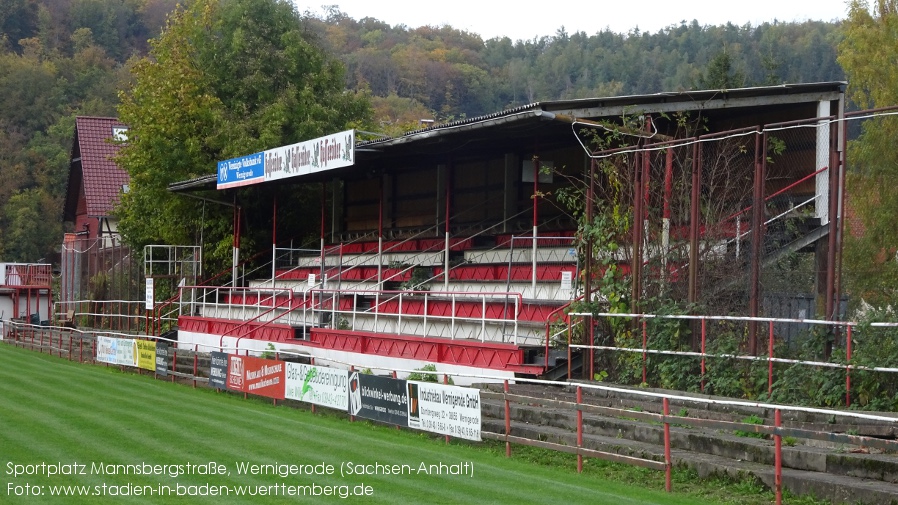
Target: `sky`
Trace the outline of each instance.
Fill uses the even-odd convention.
[[[320,15],[324,13],[323,5],[337,5],[339,10],[356,19],[372,17],[393,25],[403,24],[411,28],[427,25],[434,26],[450,25],[455,28],[479,34],[485,40],[496,37],[508,36],[514,41],[554,35],[562,25],[569,34],[582,31],[590,36],[607,27],[614,33],[627,33],[637,27],[643,32],[656,32],[665,27],[695,20],[701,25],[721,25],[729,21],[740,26],[750,22],[753,26],[776,20],[786,22],[812,20],[831,21],[845,19],[847,12],[846,0],[755,0],[745,1],[723,0],[643,0],[639,1],[615,0],[552,0],[545,2],[519,0],[512,2],[501,0],[445,0],[436,2],[397,0],[334,0],[330,2],[294,0],[300,12],[308,11]]]

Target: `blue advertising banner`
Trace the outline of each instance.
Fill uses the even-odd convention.
[[[217,190],[305,175],[353,165],[355,158],[355,130],[347,130],[315,139],[266,150],[266,151],[218,162]]]
[[[264,153],[253,154],[218,162],[218,172],[217,189],[222,189],[252,184],[261,182],[265,179],[264,157]]]

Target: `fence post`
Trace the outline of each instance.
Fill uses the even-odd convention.
[[[354,422],[355,418],[355,416],[350,414],[349,416],[349,420],[350,422]],[[355,371],[355,367],[356,366],[352,365],[350,367],[350,374]]]
[[[196,380],[198,371],[198,355],[195,351],[194,353],[193,368],[192,376],[193,374],[193,388],[196,388],[197,382]]]
[[[769,354],[768,365],[768,398],[772,395],[773,377],[773,369],[774,347],[774,324],[772,320],[769,323],[769,337],[768,350]]]
[[[706,368],[705,364],[706,345],[706,321],[705,317],[701,317],[701,322],[701,383],[700,381],[701,392],[704,392],[705,388],[705,380]]]
[[[506,378],[503,385],[504,397],[505,431],[506,455],[508,459],[511,455],[511,447],[509,439],[510,431],[510,402],[508,398],[509,390],[509,382]]]
[[[72,339],[72,335],[70,332],[69,337],[69,345],[68,360],[71,361],[72,361],[72,350],[73,344]]]
[[[775,461],[774,466],[774,484],[776,488],[776,505],[782,505],[783,501],[783,440],[780,434],[780,426],[782,426],[782,415],[777,408],[773,415],[773,423],[777,430],[773,433],[774,456]]]
[[[273,406],[277,406],[277,398],[273,398],[272,400],[273,402]],[[279,355],[279,351],[276,351],[276,355],[275,356],[276,360],[280,361]],[[276,303],[275,302],[275,298],[273,293],[272,298],[272,304]],[[274,259],[273,262],[274,264]]]
[[[642,380],[643,384],[647,384],[647,355],[646,351],[647,347],[647,340],[646,321],[647,320],[643,319],[642,324],[643,349],[642,360]]]
[[[313,403],[311,403],[311,408],[310,410],[313,415],[316,411],[316,405]],[[311,366],[315,366],[315,359],[313,355],[311,358],[310,356],[310,364]],[[351,365],[350,370],[350,372],[353,371],[354,366],[353,368]],[[352,416],[350,416],[350,421],[352,421]]]
[[[444,374],[443,380],[443,384],[445,385],[448,385],[449,378],[448,374]],[[449,435],[445,435],[445,443],[448,445],[450,441],[450,437]]]
[[[79,362],[83,363],[83,337],[82,337],[80,338],[79,339]]]
[[[671,492],[671,471],[672,467],[671,458],[670,431],[670,425],[667,416],[669,416],[669,399],[665,397],[663,400],[664,428],[664,447],[665,469],[665,489],[667,492]]]
[[[393,379],[397,379],[397,373],[394,369],[392,372],[392,377]],[[401,430],[401,426],[397,424],[396,427],[397,430]]]
[[[850,396],[851,376],[850,375],[850,364],[852,352],[852,325],[848,323],[846,333],[846,397],[846,408],[850,406],[851,401]]]
[[[175,381],[175,375],[177,367],[177,355],[176,348],[173,352],[172,367],[171,382],[174,383]],[[244,396],[246,397],[246,395],[244,392]]]
[[[581,450],[583,446],[583,424],[582,420],[583,415],[581,406],[582,400],[582,386],[577,386],[576,400],[577,406],[577,469],[578,473],[582,473],[583,469],[583,458]]]

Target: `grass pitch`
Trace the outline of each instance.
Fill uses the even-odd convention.
[[[569,504],[666,504],[697,503],[696,498],[604,480],[599,477],[512,458],[463,443],[447,445],[441,439],[409,430],[399,430],[283,407],[239,396],[177,385],[100,366],[84,365],[0,344],[0,503],[297,503],[436,504],[448,503]],[[296,465],[271,467],[266,474],[254,475],[239,471],[242,465]],[[355,470],[372,470],[374,474],[344,474],[348,464]],[[335,472],[321,475],[329,464]]]

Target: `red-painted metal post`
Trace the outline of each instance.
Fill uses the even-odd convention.
[[[509,383],[506,378],[503,385],[504,397],[505,431],[506,453],[507,458],[511,456],[511,446],[509,440],[510,431],[511,427],[510,420],[510,402],[508,398],[509,390]]]
[[[755,157],[754,161],[755,167],[753,185],[751,247],[749,309],[749,316],[758,317],[760,309],[761,286],[760,281],[761,259],[764,230],[764,187],[766,163],[766,158],[764,154],[767,144],[767,134],[760,131],[760,127],[758,127],[755,143]],[[748,339],[749,355],[758,356],[757,331],[757,322],[752,320],[748,325]]]
[[[687,296],[687,300],[690,305],[697,303],[698,281],[698,256],[700,229],[700,212],[699,208],[701,177],[701,158],[702,152],[700,147],[700,143],[696,142],[693,147],[693,159],[690,201],[689,262],[689,279]]]
[[[195,352],[194,354],[193,367],[193,373],[192,371],[193,379],[193,388],[196,388],[197,383],[196,379],[198,371],[198,356]]]
[[[670,461],[670,424],[667,420],[667,418],[670,414],[670,400],[666,398],[662,399],[662,404],[664,408],[664,490],[670,493],[670,473],[672,465]]]
[[[773,415],[773,423],[776,428],[776,432],[773,436],[774,454],[774,485],[776,489],[776,505],[782,505],[783,501],[783,440],[779,433],[779,430],[783,423],[782,414],[780,414],[780,409],[777,409]]]
[[[73,335],[69,334],[69,341],[68,360],[71,361],[72,359],[72,346],[73,348],[72,336]]]
[[[647,385],[647,337],[646,320],[643,320],[642,323],[643,350],[642,357],[642,383]]]
[[[171,381],[173,384],[175,381],[175,377],[174,372],[176,372],[177,366],[177,351],[173,350],[172,370]],[[244,393],[244,398],[246,398],[246,393]]]
[[[705,360],[706,346],[706,320],[703,316],[701,319],[701,355],[702,353],[701,362],[701,391],[704,392],[705,388],[705,382],[706,364]]]
[[[91,353],[92,361],[95,362],[96,360],[96,340],[95,340],[91,342]]]
[[[79,338],[79,362],[83,363],[83,338]]]
[[[583,444],[583,433],[582,410],[581,406],[582,402],[582,386],[577,386],[577,395],[576,399],[577,403],[577,447],[578,451],[577,456],[577,467],[578,473],[582,473],[583,467],[583,457],[581,451]]]
[[[846,359],[848,366],[846,369],[846,407],[850,407],[851,402],[850,395],[851,380],[850,371],[850,365],[852,354],[852,325],[848,324],[846,331]]]
[[[773,377],[773,369],[774,347],[774,324],[772,320],[769,323],[768,353],[769,354],[768,367],[768,397],[772,395]]]

